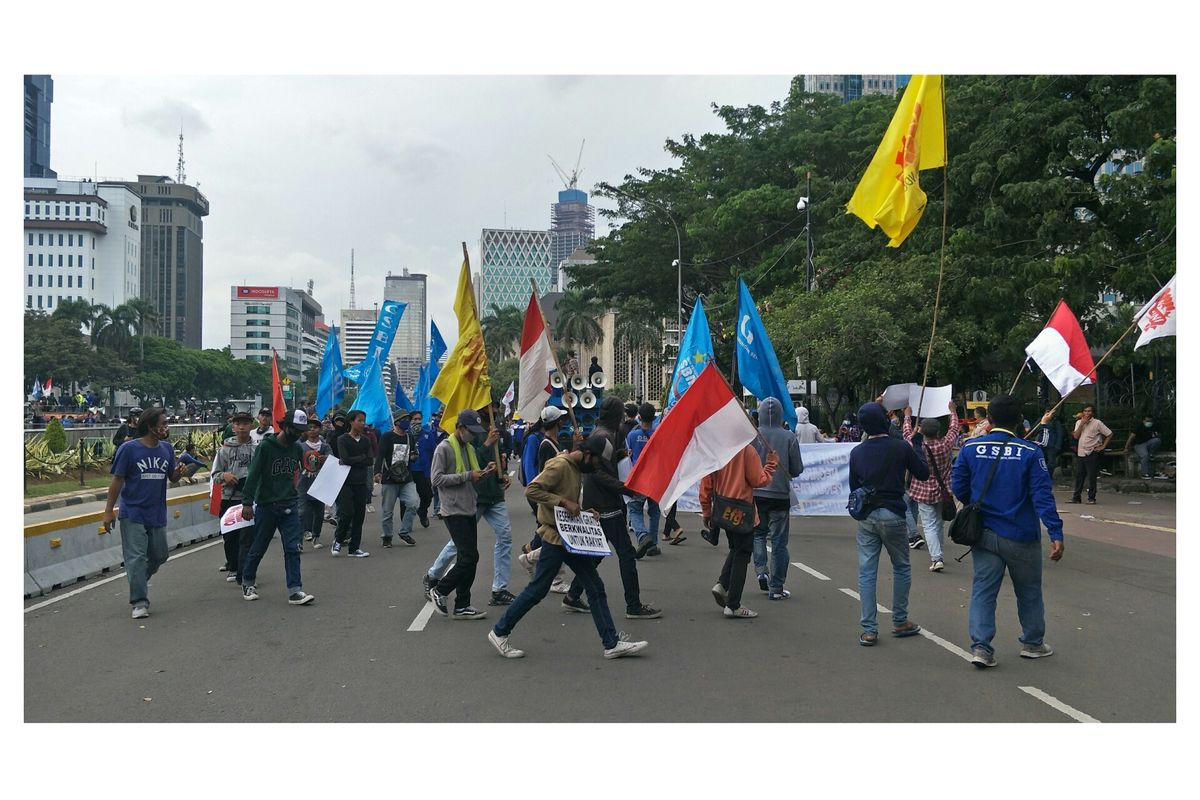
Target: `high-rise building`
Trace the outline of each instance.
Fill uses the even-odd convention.
[[[273,349],[277,355],[281,379],[286,374],[295,383],[303,382],[303,373],[312,363],[305,363],[304,333],[315,334],[316,326],[322,315],[321,306],[308,293],[283,286],[231,286],[230,342],[231,352],[234,357],[269,364]],[[320,349],[313,363],[320,363]]]
[[[141,222],[141,296],[153,303],[159,316],[159,334],[194,348],[202,347],[203,246],[203,217],[209,214],[209,202],[196,188],[159,175],[139,175],[138,180],[121,183],[140,197],[143,214]]]
[[[873,75],[805,75],[805,88],[810,93],[827,93],[839,95],[844,103],[852,102],[865,95],[876,94],[894,95],[901,86],[899,78],[906,78],[903,85],[907,85],[907,76],[871,74]]]
[[[566,189],[558,193],[558,202],[552,205],[550,233],[552,238],[551,264],[556,273],[564,260],[568,259],[577,248],[585,248],[594,239],[595,227],[595,209],[588,204],[588,194],[578,189]]]
[[[50,168],[51,114],[51,105],[53,101],[53,81],[50,75],[24,75],[24,178],[57,178],[56,172]]]
[[[556,281],[555,290],[561,292],[567,292],[572,282],[570,272],[572,267],[596,263],[596,259],[581,246],[558,263],[556,271]]]
[[[123,185],[27,177],[24,182],[24,247],[26,308],[44,309],[50,313],[66,299],[81,300],[93,305],[100,303],[113,308],[139,296],[140,274],[140,233],[141,205],[138,197]]]
[[[341,309],[341,326],[338,332],[342,354],[343,367],[358,365],[366,356],[375,328],[378,313],[372,309]]]
[[[502,229],[483,229],[481,239],[481,264],[480,314],[484,316],[492,303],[499,307],[523,307],[527,305],[531,289],[530,278],[536,279],[540,292],[545,292],[554,282],[552,258],[552,236],[550,231]]]
[[[427,307],[427,275],[419,273],[410,273],[408,269],[403,269],[401,275],[388,274],[385,278],[384,299],[406,303],[390,352],[389,360],[395,364],[399,383],[409,392],[415,387],[420,367],[427,361],[426,344],[428,326]]]

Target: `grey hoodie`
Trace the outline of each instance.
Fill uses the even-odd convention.
[[[820,432],[819,428],[809,422],[809,411],[805,407],[801,406],[796,408],[797,420],[797,425],[795,435],[799,443],[820,443],[828,441]]]
[[[763,439],[757,439],[752,443],[764,463],[768,453],[761,440],[765,440],[778,455],[779,465],[768,485],[753,492],[755,497],[782,499],[789,499],[789,505],[795,505],[796,499],[791,491],[790,481],[802,473],[803,467],[796,435],[782,427],[782,407],[780,401],[773,397],[767,397],[759,404],[759,433]]]

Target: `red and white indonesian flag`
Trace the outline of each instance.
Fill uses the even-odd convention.
[[[756,430],[714,365],[710,362],[661,421],[625,482],[628,489],[656,500],[662,508],[667,508],[703,477],[723,467],[758,435]]]
[[[1079,322],[1064,301],[1060,302],[1043,330],[1026,348],[1026,353],[1038,366],[1064,398],[1079,386],[1094,382],[1090,376],[1094,372],[1095,366]]]
[[[530,300],[526,310],[520,344],[519,395],[516,412],[521,419],[536,420],[550,397],[549,376],[554,367],[553,355],[544,319],[535,295],[531,292]]]
[[[1138,312],[1138,325],[1142,332],[1134,346],[1135,350],[1157,338],[1176,335],[1177,301],[1176,278],[1174,277]]]

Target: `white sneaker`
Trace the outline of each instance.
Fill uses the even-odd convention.
[[[325,546],[318,540],[314,540],[312,546],[314,551],[322,548]]]
[[[518,562],[529,574],[532,578],[536,567],[536,559],[531,559],[530,555],[522,553],[522,554],[518,556]]]
[[[487,638],[500,654],[502,656],[506,658],[520,658],[524,656],[524,651],[513,647],[508,642],[509,637],[496,635],[494,629],[489,631]]]
[[[330,553],[331,557],[336,557],[340,556],[341,552],[341,544],[335,541],[332,545],[330,549]]]
[[[603,653],[605,659],[613,659],[633,655],[640,652],[648,646],[648,642],[644,641],[639,641],[635,642],[618,640],[617,644],[613,648],[605,649]]]
[[[252,601],[259,599],[259,595],[257,594],[256,587],[252,585],[243,585],[243,600]]]
[[[570,583],[559,579],[555,579],[550,587],[550,591],[555,593],[564,594],[568,594]]]
[[[478,610],[471,606],[460,609],[457,608],[453,610],[451,619],[456,620],[476,620],[485,619],[487,616],[487,612]]]
[[[374,513],[374,507],[371,503],[366,506],[366,513]]]
[[[944,570],[944,565],[943,560],[939,559],[932,562],[929,568],[929,571],[934,572],[940,572]]]
[[[226,575],[225,582],[236,582],[237,577],[235,572],[231,572]]]
[[[307,541],[312,541],[313,537],[311,531],[306,531],[304,534],[304,540]]]
[[[730,618],[739,618],[743,619],[754,618],[759,614],[743,606],[741,606],[735,610],[726,606],[723,611],[724,616]]]
[[[302,605],[307,604],[313,601],[315,597],[302,591],[297,591],[289,595],[288,603],[294,605]]]
[[[139,605],[132,608],[131,619],[141,619],[149,616],[149,610],[147,606]]]

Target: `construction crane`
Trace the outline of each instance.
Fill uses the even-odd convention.
[[[583,149],[586,139],[585,138],[582,142],[576,164],[569,176],[567,174],[555,160],[552,156],[547,156],[567,189],[572,190],[577,188],[578,177],[581,173],[579,166],[581,159]]]

